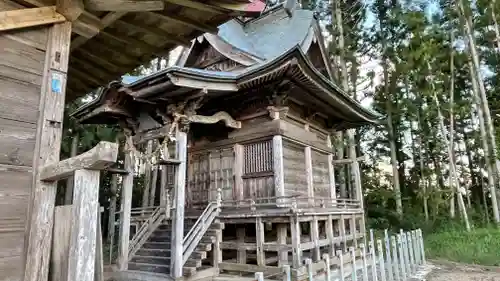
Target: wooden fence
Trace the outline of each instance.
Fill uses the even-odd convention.
[[[310,259],[305,260],[306,268],[306,272],[305,276],[298,276],[296,279],[288,264],[284,266],[282,276],[266,276],[261,272],[255,272],[255,281],[274,280],[292,281],[293,280],[310,281],[406,281],[413,277],[426,263],[422,233],[420,229],[405,232],[401,230],[399,234],[389,235],[387,229],[382,237],[378,240],[371,230],[367,248],[364,243],[359,245],[359,249],[350,248],[347,262],[344,258],[345,254],[338,250],[337,255],[340,259],[339,265],[335,268],[330,268],[330,258],[327,254],[323,256],[324,267],[319,268],[312,263]]]

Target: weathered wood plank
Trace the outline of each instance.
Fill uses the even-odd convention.
[[[42,92],[37,129],[37,140],[35,145],[34,168],[59,161],[65,95],[67,66],[69,54],[69,46],[71,35],[71,23],[56,24],[50,28],[48,48],[46,56]],[[23,281],[48,280],[48,267],[52,238],[53,216],[57,182],[45,183],[40,180],[39,174],[35,174],[29,214],[29,221],[27,225],[26,238],[24,274]]]
[[[29,27],[41,25],[45,25],[64,22],[66,19],[60,14],[56,12],[56,6],[49,6],[51,7],[46,7],[23,9],[8,11],[0,11],[0,31],[4,31]]]
[[[156,11],[164,10],[166,4],[162,1],[148,1],[126,0],[85,0],[85,6],[88,10],[99,11],[110,11],[133,12]]]
[[[21,122],[0,118],[0,164],[24,166],[31,166],[33,159],[33,152],[35,145],[36,124]]]
[[[45,51],[47,43],[47,34],[48,36],[47,28],[43,26],[38,26],[36,27],[32,27],[20,29],[6,31],[1,33],[5,37],[32,47],[36,48],[36,49]]]
[[[127,151],[125,154],[124,167],[129,173],[123,176],[122,181],[121,207],[120,211],[122,212],[120,219],[119,232],[118,253],[117,264],[120,271],[127,270],[128,266],[128,260],[130,232],[130,219],[132,199],[133,183],[133,174],[135,165],[133,156],[131,151]]]
[[[99,180],[100,171],[82,170],[77,170],[74,175],[75,181],[74,187],[73,206],[71,230],[70,246],[68,262],[68,271],[67,280],[94,281],[95,260],[96,254],[97,212],[98,208]]]
[[[50,267],[51,265],[51,281],[67,281],[68,264],[68,260],[70,248],[70,241],[73,206],[69,205],[59,206],[55,208],[54,219],[53,238],[51,258]]]
[[[74,171],[82,169],[95,170],[102,170],[116,162],[118,154],[118,144],[110,142],[100,141],[95,147],[88,151],[75,157],[63,160],[56,163],[50,164],[40,168],[40,180],[45,181],[56,181],[67,177],[73,174]]]

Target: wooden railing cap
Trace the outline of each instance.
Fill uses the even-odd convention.
[[[55,181],[69,177],[77,170],[85,169],[92,170],[103,170],[105,169],[117,161],[119,147],[117,143],[101,141],[95,147],[88,151],[77,156],[57,162],[57,163],[50,164],[40,168],[40,180],[45,181]]]

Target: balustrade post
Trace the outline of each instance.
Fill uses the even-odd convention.
[[[171,217],[171,205],[170,196],[170,192],[167,191],[165,197],[166,195],[166,207],[165,211],[166,219],[170,219]]]
[[[222,192],[221,188],[218,188],[217,191],[217,195],[216,199],[217,207],[220,208],[221,208],[222,204]]]

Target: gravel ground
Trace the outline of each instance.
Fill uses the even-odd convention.
[[[431,273],[427,276],[426,280],[429,281],[500,281],[500,267],[486,267],[471,265],[461,264],[446,262],[434,262],[434,268]]]

